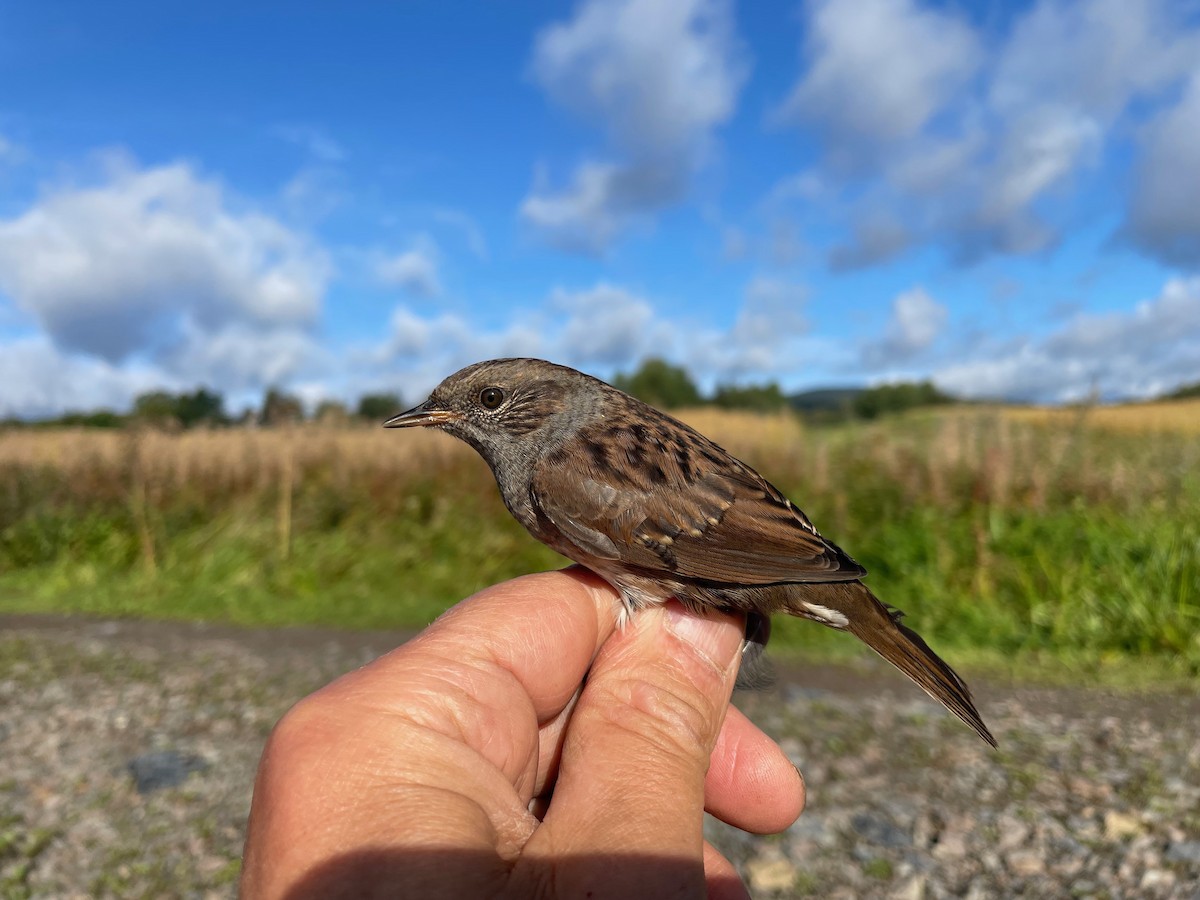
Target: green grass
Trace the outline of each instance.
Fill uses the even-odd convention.
[[[1026,676],[1113,682],[1191,679],[1200,674],[1200,457],[1194,437],[1170,434],[1128,435],[923,414],[875,425],[810,431],[797,443],[731,445],[803,506],[820,528],[867,567],[872,588],[954,662]],[[338,459],[318,456],[299,465],[286,518],[276,480],[231,476],[218,483],[199,477],[145,483],[137,472],[73,470],[48,465],[0,464],[0,610],[217,620],[256,625],[308,624],[355,628],[422,626],[455,601],[497,581],[564,563],[523,532],[503,508],[485,465],[473,456],[459,453],[432,467],[340,471]],[[809,623],[777,620],[777,645],[829,657],[857,654],[856,642]]]
[[[154,566],[148,566],[140,550],[135,526],[125,509],[62,509],[28,516],[0,532],[0,608],[18,612],[61,611],[106,615],[218,620],[250,625],[315,624],[354,628],[377,628],[426,624],[453,602],[490,584],[566,562],[527,536],[487,491],[495,489],[479,476],[473,492],[451,489],[443,496],[436,485],[423,482],[399,486],[400,510],[384,515],[364,496],[333,517],[328,506],[343,502],[323,487],[299,487],[294,503],[295,527],[286,557],[281,548],[273,506],[253,499],[232,502],[208,518],[168,507],[156,526]]]

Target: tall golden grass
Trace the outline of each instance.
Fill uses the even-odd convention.
[[[1014,408],[996,410],[968,408],[909,416],[901,428],[891,421],[808,429],[798,417],[787,413],[768,415],[704,408],[682,411],[679,417],[772,477],[823,495],[845,481],[848,467],[866,464],[883,473],[911,500],[946,505],[964,499],[1003,506],[1015,503],[1042,509],[1056,489],[1067,487],[1089,499],[1138,502],[1171,489],[1180,476],[1179,465],[1155,465],[1161,446],[1112,436],[1156,432],[1192,433],[1200,430],[1200,402],[1081,411]],[[123,485],[154,500],[163,493],[190,490],[211,494],[277,492],[319,475],[337,484],[422,479],[461,465],[474,455],[467,447],[443,434],[421,430],[398,433],[369,425],[326,426],[310,424],[274,429],[240,428],[172,433],[147,429],[121,431],[92,429],[0,430],[0,471],[52,470],[62,474],[80,495],[111,495]]]
[[[1005,408],[1005,414],[1015,420],[1051,426],[1068,426],[1084,424],[1090,427],[1136,433],[1141,432],[1176,432],[1192,434],[1200,433],[1200,399],[1174,400],[1104,406],[1083,406],[1076,408],[1012,407]]]
[[[417,624],[484,584],[556,564],[556,557],[526,536],[503,508],[487,468],[469,448],[436,431],[391,432],[374,425],[306,426],[185,432],[12,429],[0,432],[0,600],[22,598],[20,608],[350,625]],[[791,414],[765,416],[706,408],[681,412],[683,419],[761,471],[811,515],[818,527],[863,562],[884,599],[914,614],[931,638],[998,651],[1160,656],[1200,672],[1200,447],[1189,415],[1165,431],[1139,407],[1113,412],[1115,428],[1095,410],[1058,413],[969,407],[922,411],[869,423],[810,428]],[[779,637],[807,643],[814,629],[792,633],[782,622]]]

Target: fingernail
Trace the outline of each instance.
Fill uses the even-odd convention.
[[[672,602],[666,606],[667,626],[678,637],[692,645],[711,662],[720,669],[724,670],[732,663],[740,649],[742,638],[740,630],[727,620],[699,616],[688,613],[680,604]]]

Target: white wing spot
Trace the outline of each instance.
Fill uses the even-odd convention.
[[[844,628],[848,626],[848,619],[843,613],[818,604],[812,603],[805,601],[803,604],[808,612],[826,624],[836,628]]]

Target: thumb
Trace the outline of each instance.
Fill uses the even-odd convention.
[[[721,614],[693,615],[674,602],[642,611],[606,642],[596,660],[567,731],[559,776],[548,814],[534,838],[552,842],[552,853],[593,858],[609,853],[606,890],[612,886],[611,854],[614,850],[683,862],[698,891],[703,891],[703,839],[704,779],[736,678],[743,627],[736,617]],[[643,877],[633,894],[644,896],[668,896],[647,890]],[[680,866],[669,866],[663,871],[678,874]]]

